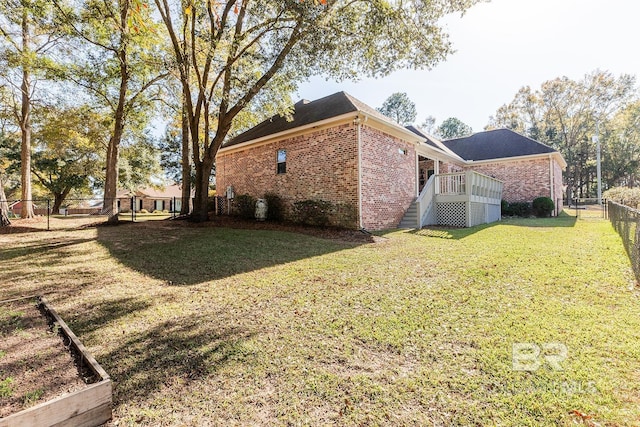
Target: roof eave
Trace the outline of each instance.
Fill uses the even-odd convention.
[[[465,161],[467,165],[473,165],[490,163],[501,162],[505,162],[517,160],[527,160],[543,158],[550,158],[554,157],[559,163],[563,170],[567,167],[567,164],[563,157],[558,151],[553,152],[534,154],[529,155],[517,156],[498,158],[479,160],[467,160]]]
[[[256,144],[273,140],[282,139],[290,135],[300,133],[312,129],[317,128],[334,123],[357,117],[359,113],[358,111],[354,111],[326,119],[307,124],[257,138],[237,144],[225,147],[221,147],[218,151],[218,153],[224,153],[238,150]]]

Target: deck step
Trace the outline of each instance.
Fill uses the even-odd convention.
[[[418,214],[417,207],[417,203],[414,201],[407,210],[405,214],[399,224],[397,228],[416,228]]]

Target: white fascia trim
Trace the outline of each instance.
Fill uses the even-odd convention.
[[[268,135],[238,144],[227,147],[220,148],[217,153],[224,154],[230,152],[240,151],[246,148],[246,147],[283,139],[290,135],[299,134],[336,123],[341,122],[347,122],[353,119],[362,118],[362,124],[366,123],[371,126],[410,143],[413,143],[419,151],[426,152],[431,157],[436,156],[445,157],[447,161],[464,165],[464,160],[443,150],[441,151],[433,147],[427,145],[423,138],[405,128],[386,121],[362,111],[354,111],[348,113],[305,125]]]
[[[477,161],[469,160],[465,161],[465,165],[469,166],[482,164],[495,163],[502,163],[515,161],[519,161],[541,159],[548,159],[555,158],[563,169],[566,168],[567,165],[562,156],[557,151],[552,153],[548,153],[520,156],[500,158],[481,160]]]
[[[453,156],[448,153],[444,151],[441,151],[422,142],[417,149],[418,153],[424,157],[427,157],[431,159],[455,164],[461,166],[465,166],[469,163],[461,158],[457,156]]]
[[[244,149],[245,147],[257,144],[285,138],[288,135],[295,134],[321,127],[332,123],[355,118],[360,114],[358,111],[348,113],[305,125],[286,130],[273,134],[268,135],[238,144],[227,147],[220,148],[217,153],[222,153]]]

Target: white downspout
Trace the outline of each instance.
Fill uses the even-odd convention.
[[[362,175],[363,177],[362,168],[362,151],[361,128],[361,120],[359,116],[354,119],[354,123],[356,124],[357,139],[358,159],[358,211],[358,216],[359,228],[363,229],[362,198]]]
[[[555,197],[554,178],[554,176],[553,159],[551,155],[549,157],[549,167],[550,189],[550,197],[554,204],[555,205],[557,204],[557,201]],[[558,207],[559,206],[555,206],[555,212],[557,216],[558,213]]]

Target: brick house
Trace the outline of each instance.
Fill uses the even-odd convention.
[[[180,212],[182,200],[182,186],[175,185],[169,185],[161,189],[151,188],[151,187],[140,189],[135,191],[121,190],[116,193],[118,212],[126,212],[132,209],[131,203],[134,203],[133,209],[137,212],[144,209],[150,212],[159,211]]]
[[[430,223],[467,226],[499,220],[503,184],[495,173],[493,177],[473,169],[485,165],[479,160],[467,160],[453,149],[455,145],[429,137],[416,128],[405,128],[343,91],[312,102],[303,100],[295,104],[291,120],[277,115],[229,141],[219,150],[216,160],[216,183],[221,193],[230,186],[236,195],[247,194],[260,199],[266,192],[278,194],[290,211],[295,202],[312,199],[328,201],[335,205],[351,207],[357,214],[353,226],[374,230],[397,227],[401,222],[406,226],[420,226]],[[530,199],[546,195],[543,182],[531,188]],[[496,158],[498,165],[507,164],[502,155]],[[558,161],[558,152],[553,159],[546,153],[547,162]],[[513,162],[532,160],[536,156],[520,160],[515,156]],[[553,178],[561,180],[561,172]]]

